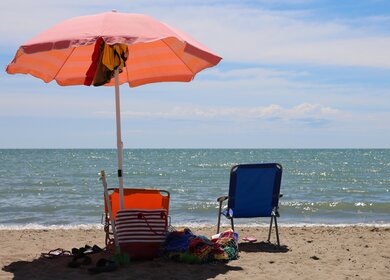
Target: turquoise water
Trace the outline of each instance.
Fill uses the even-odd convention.
[[[125,187],[141,187],[165,189],[171,193],[171,201],[170,214],[174,225],[189,225],[193,224],[212,225],[216,223],[217,207],[216,197],[228,193],[229,173],[232,166],[239,163],[276,162],[281,163],[284,169],[281,191],[284,195],[280,203],[280,222],[287,225],[316,224],[390,224],[390,149],[371,150],[367,149],[222,149],[139,149],[124,151],[124,177]],[[4,228],[18,226],[74,226],[100,224],[103,208],[103,189],[97,173],[102,169],[106,171],[109,187],[116,187],[116,149],[100,149],[2,150],[0,152],[0,227]],[[253,224],[256,220],[236,220],[242,224]],[[268,223],[267,219],[260,219],[260,223]]]

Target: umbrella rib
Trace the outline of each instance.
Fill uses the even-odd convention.
[[[127,80],[129,87],[131,86],[130,81],[130,76],[129,75],[130,73],[128,68],[129,64],[127,63],[125,63],[126,71]],[[129,59],[130,55],[130,53],[128,56]]]
[[[181,57],[177,55],[175,51],[172,49],[170,45],[166,43],[164,39],[162,39],[162,43],[163,41],[165,45],[166,44],[167,47],[171,49],[171,50],[175,55],[178,59],[182,61],[183,63],[192,74],[193,75],[195,74],[185,62],[183,59],[181,59]],[[186,42],[185,42],[186,44],[188,43]]]
[[[62,64],[59,68],[59,69],[55,75],[54,75],[53,79],[56,79],[57,76],[64,66],[68,60],[75,50],[77,48],[73,47],[71,52],[70,53],[66,58]]]

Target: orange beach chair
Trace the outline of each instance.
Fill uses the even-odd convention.
[[[165,209],[169,218],[169,210],[170,194],[167,190],[149,189],[136,189],[124,188],[124,209],[145,209],[149,210],[160,209]],[[112,210],[112,217],[110,217],[107,205],[105,202],[104,224],[104,228],[106,235],[105,242],[107,247],[114,246],[115,242],[111,226],[112,221],[116,222],[116,217],[117,213],[120,209],[119,194],[119,188],[112,188],[108,189],[109,193],[109,198]],[[168,225],[171,223],[169,221]]]

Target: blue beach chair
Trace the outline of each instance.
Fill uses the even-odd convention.
[[[279,199],[281,196],[280,191],[282,172],[282,165],[275,163],[264,163],[262,164],[243,164],[234,166],[231,170],[230,176],[229,195],[220,197],[217,200],[219,204],[218,221],[217,232],[219,234],[221,214],[231,220],[231,226],[234,231],[234,218],[271,217],[268,238],[269,243],[274,220],[278,247],[280,245],[277,221],[277,217],[279,217],[278,206]],[[226,210],[221,210],[224,200],[228,200]]]

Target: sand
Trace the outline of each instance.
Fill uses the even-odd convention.
[[[187,264],[175,262],[165,258],[161,258],[150,261],[143,261],[133,262],[125,267],[120,267],[113,272],[90,275],[87,269],[93,265],[70,268],[66,264],[73,258],[68,256],[51,259],[42,258],[41,253],[60,247],[69,250],[74,247],[82,247],[86,244],[104,247],[104,234],[100,229],[38,230],[25,229],[17,230],[0,230],[0,267],[0,279],[143,279],[250,279],[316,279],[390,279],[390,228],[386,227],[360,226],[336,227],[280,227],[281,242],[283,246],[280,250],[261,242],[267,239],[267,228],[249,228],[241,227],[236,229],[240,237],[240,256],[238,260],[234,260],[227,263],[209,264]],[[214,233],[215,228],[190,228],[194,233],[210,236]],[[245,236],[255,236],[259,242],[251,243],[246,243],[241,240]],[[92,256],[94,262],[105,256],[103,252]]]

